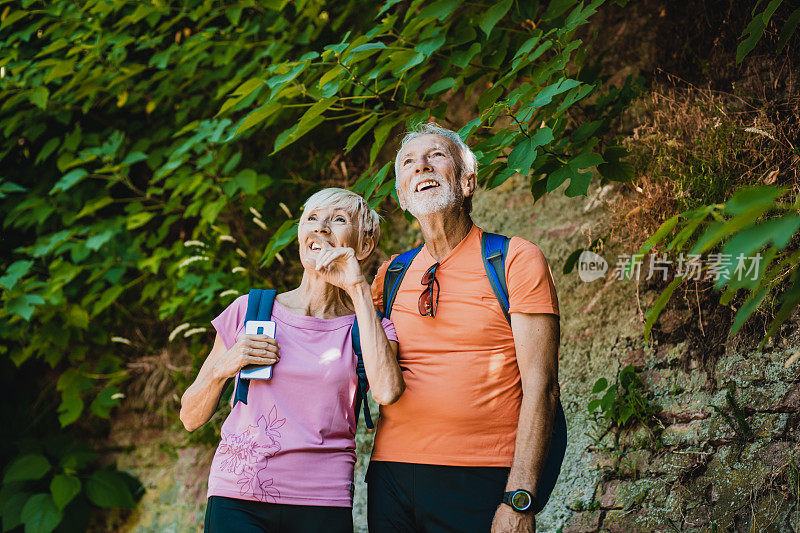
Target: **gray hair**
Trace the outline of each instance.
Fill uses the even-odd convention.
[[[349,190],[338,188],[327,188],[317,192],[308,198],[302,207],[304,213],[321,208],[337,208],[342,209],[349,214],[352,220],[356,222],[359,238],[358,247],[362,247],[364,237],[371,237],[373,242],[373,251],[376,249],[380,235],[380,217],[376,211],[369,206],[362,196]]]
[[[397,176],[399,176],[399,159],[400,153],[405,144],[414,139],[424,135],[441,135],[453,141],[458,149],[460,161],[457,161],[458,170],[460,171],[460,175],[472,173],[477,173],[478,162],[475,155],[462,139],[458,133],[452,130],[442,127],[435,123],[423,123],[415,129],[406,133],[402,140],[395,159],[395,166],[396,186],[397,188]]]

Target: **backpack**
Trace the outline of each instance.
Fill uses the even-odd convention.
[[[366,395],[368,388],[368,383],[363,361],[358,324],[355,320],[351,333],[353,350],[357,357],[357,386],[355,410],[356,418],[356,424],[362,404],[363,406],[364,416],[366,427],[372,429],[374,426],[366,399]],[[248,304],[244,322],[251,320],[271,320],[273,306],[277,291],[273,290],[251,289],[248,295]],[[237,375],[234,397],[234,407],[239,400],[246,405],[250,380]]]
[[[566,451],[567,439],[566,421],[562,405],[559,398],[555,411],[553,432],[547,457],[536,492],[534,509],[537,514],[545,506],[556,483]],[[510,239],[502,235],[484,232],[481,241],[481,251],[485,272],[510,328],[509,300],[505,274],[505,260]],[[385,276],[383,289],[384,317],[389,318],[398,291],[403,278],[414,258],[422,248],[422,245],[417,248],[404,252],[391,261]]]

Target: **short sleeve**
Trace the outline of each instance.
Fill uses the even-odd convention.
[[[242,295],[235,300],[221,313],[211,321],[211,323],[224,342],[226,349],[230,349],[236,341],[236,336],[244,321],[246,315],[248,295]]]
[[[391,341],[399,342],[396,331],[394,325],[391,320],[384,318],[382,320],[382,325],[386,335],[387,339]]]
[[[532,243],[518,237],[512,237],[506,261],[506,275],[509,292],[510,307],[509,312],[513,312],[537,314],[541,313],[559,315],[558,299],[551,271],[546,259],[539,247]]]

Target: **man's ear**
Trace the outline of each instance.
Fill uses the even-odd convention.
[[[375,246],[374,240],[372,236],[364,236],[361,240],[360,249],[355,252],[356,258],[359,262],[369,257],[373,250]]]
[[[477,177],[475,172],[468,173],[462,174],[461,181],[462,194],[466,198],[471,197],[474,193],[476,189],[477,185]]]

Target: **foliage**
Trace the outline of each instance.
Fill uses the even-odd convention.
[[[734,335],[771,294],[779,307],[771,321],[761,342],[762,346],[774,334],[800,303],[800,253],[797,249],[797,235],[800,228],[800,199],[792,203],[779,200],[787,193],[785,189],[768,186],[740,190],[726,203],[706,206],[677,215],[667,220],[631,259],[629,266],[642,259],[657,243],[666,242],[666,250],[674,253],[688,251],[686,258],[687,264],[693,261],[698,267],[687,279],[707,278],[715,280],[715,287],[722,291],[720,302],[727,306],[740,291],[746,294],[734,318],[729,335]],[[662,293],[654,306],[647,312],[646,336],[672,293],[685,277],[679,275]],[[708,260],[702,262],[703,253]]]
[[[740,406],[735,397],[735,384],[730,381],[725,395],[727,406],[727,411],[717,405],[712,405],[713,410],[718,413],[734,431],[740,441],[745,442],[753,440],[754,434],[746,419],[746,414]]]
[[[26,532],[49,533],[63,524],[77,531],[84,529],[88,523],[92,506],[104,508],[132,508],[144,490],[140,483],[129,475],[112,469],[96,469],[92,463],[98,455],[62,437],[51,442],[43,449],[28,452],[17,457],[6,469],[0,489],[0,517],[2,517],[3,531],[9,531],[19,526],[24,526]],[[69,524],[63,520],[69,516]]]
[[[783,4],[783,0],[770,0],[763,11],[755,13],[762,4],[764,0],[758,0],[752,10],[753,18],[745,29],[740,37],[741,41],[736,50],[736,60],[737,64],[741,63],[746,56],[754,49],[758,42],[763,36],[768,24],[779,7]],[[787,19],[783,24],[779,33],[779,39],[776,49],[776,53],[780,53],[786,45],[787,42],[795,32],[800,21],[800,7],[797,7],[789,14]]]
[[[608,432],[613,429],[621,430],[635,427],[641,425],[647,428],[653,434],[651,428],[655,420],[655,414],[660,410],[659,406],[653,403],[650,395],[632,365],[627,365],[618,372],[615,382],[611,383],[605,378],[599,378],[593,386],[592,393],[595,397],[589,401],[587,409],[594,424],[596,435],[593,440],[598,444]]]

